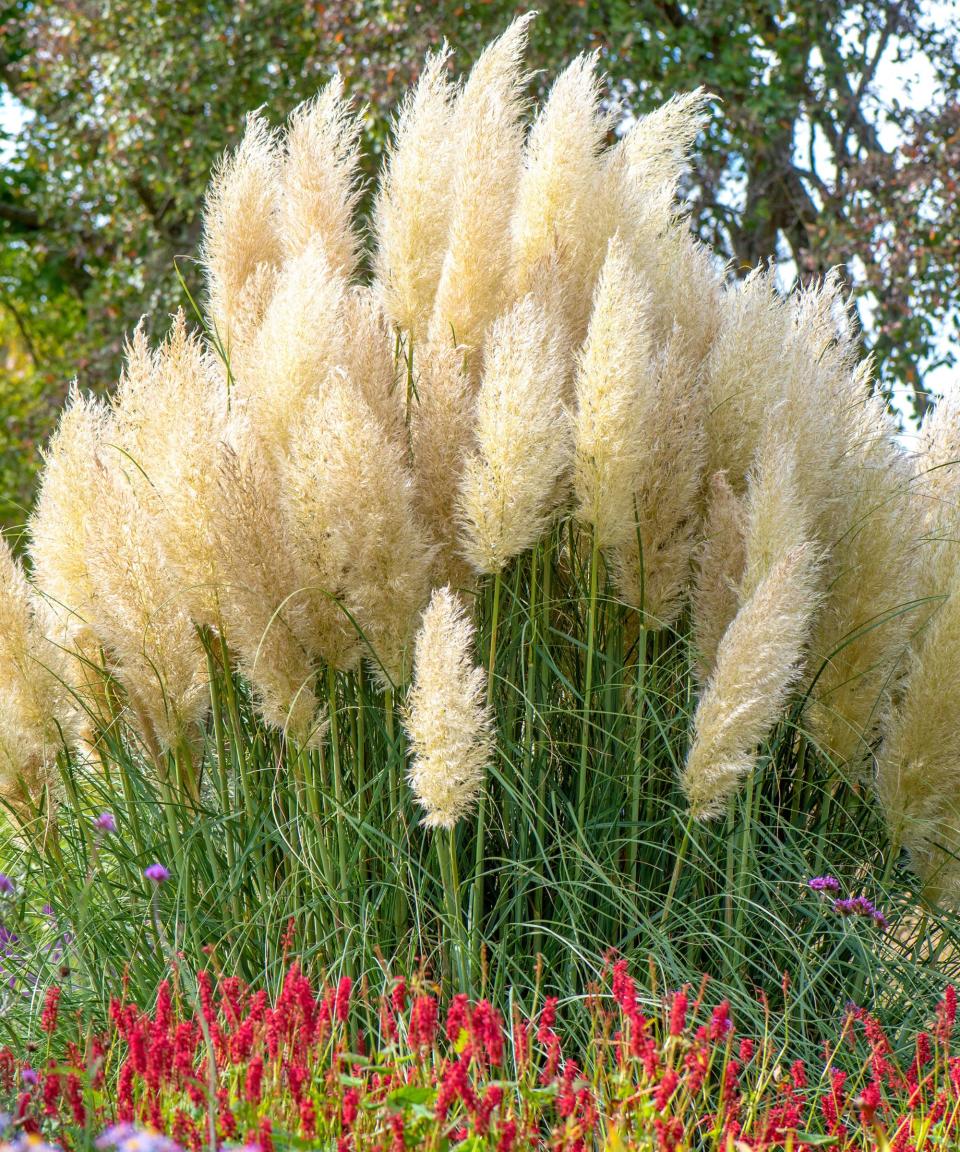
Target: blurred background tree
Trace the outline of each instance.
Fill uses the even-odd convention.
[[[394,0],[0,0],[0,132],[0,263],[0,520],[23,521],[40,439],[74,374],[83,386],[105,387],[115,379],[123,338],[145,312],[157,328],[183,300],[176,266],[194,292],[200,288],[195,256],[203,192],[212,162],[242,131],[244,112],[263,104],[277,121],[337,69],[366,111],[368,168],[376,169],[397,97],[417,71],[425,50],[449,36],[460,68],[524,6],[502,0],[416,3]],[[693,224],[740,273],[772,255],[782,264],[785,285],[843,263],[854,287],[884,389],[905,382],[915,415],[925,408],[931,371],[951,360],[960,298],[960,122],[957,1],[803,0],[582,0],[543,4],[532,34],[531,66],[550,74],[579,50],[598,48],[626,117],[639,114],[676,92],[703,84],[723,101],[699,145],[689,185]],[[902,79],[912,70],[921,77],[915,92]]]

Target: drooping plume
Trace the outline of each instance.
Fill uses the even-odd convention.
[[[410,739],[412,756],[408,779],[416,800],[425,813],[424,825],[449,829],[473,810],[483,788],[486,768],[492,754],[492,720],[485,704],[486,678],[483,669],[475,665],[473,653],[474,630],[460,600],[446,587],[434,591],[416,638],[413,684],[409,695],[405,725]]]
[[[497,320],[490,337],[477,402],[476,447],[467,460],[461,481],[458,514],[463,528],[461,551],[478,574],[499,572],[510,559],[533,545],[544,531],[562,495],[561,482],[571,462],[572,446],[569,422],[563,403],[566,368],[548,314],[529,296]]]
[[[457,161],[452,180],[452,202],[449,232],[430,327],[432,341],[462,344],[473,353],[479,348],[486,329],[500,310],[510,261],[510,222],[520,174],[523,134],[522,122],[524,75],[521,68],[530,14],[517,18],[505,33],[482,52],[455,104],[451,129]]]
[[[454,132],[452,126],[453,89],[446,76],[450,52],[445,45],[439,52],[429,56],[418,83],[401,105],[374,210],[374,230],[377,242],[375,261],[377,284],[387,313],[396,328],[413,335],[415,346],[425,334],[441,273],[449,227],[453,192]]]
[[[265,270],[278,265],[281,259],[281,248],[276,219],[278,163],[276,137],[263,117],[255,113],[248,116],[244,137],[237,148],[224,156],[214,170],[204,204],[202,257],[207,279],[209,319],[228,356],[234,344],[250,336],[237,325],[250,315],[249,302],[243,298],[252,280],[259,279],[261,285]]]
[[[701,538],[696,555],[696,575],[691,597],[693,645],[695,658],[694,671],[701,684],[706,682],[714,668],[719,645],[724,633],[736,614],[740,599],[739,590],[746,560],[745,541],[747,517],[744,502],[737,496],[723,472],[718,472],[711,477]]]
[[[597,546],[603,550],[626,546],[637,531],[634,497],[649,445],[645,438],[644,422],[648,415],[645,394],[653,385],[655,367],[646,315],[650,300],[642,279],[635,271],[620,240],[611,240],[595,294],[589,329],[575,381],[574,450],[573,486],[578,520],[592,528]]]
[[[360,191],[358,180],[361,123],[343,94],[343,81],[338,75],[327,84],[316,97],[302,104],[292,112],[287,122],[279,174],[278,229],[284,253],[289,257],[299,255],[312,243],[318,243],[334,273],[349,278],[356,269],[360,241],[352,223]]]
[[[755,766],[758,747],[777,723],[802,670],[805,646],[817,597],[817,568],[813,546],[807,543],[791,550],[767,574],[737,614],[720,642],[713,671],[696,709],[691,745],[680,780],[694,817],[704,820],[722,813],[727,800]]]

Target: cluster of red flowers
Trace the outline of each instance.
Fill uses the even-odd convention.
[[[880,1023],[862,1009],[849,1009],[838,1042],[825,1048],[823,1065],[815,1070],[752,1037],[737,1037],[728,1001],[707,1009],[703,992],[684,988],[662,998],[645,998],[624,961],[616,960],[586,1000],[593,1026],[592,1040],[574,1059],[558,1033],[558,1000],[547,996],[530,1017],[516,1010],[507,1022],[489,1001],[456,994],[442,1012],[434,989],[425,978],[389,980],[378,995],[346,977],[317,989],[294,962],[274,1003],[236,978],[201,972],[188,990],[177,974],[162,983],[151,1012],[121,998],[111,1003],[108,1027],[91,1035],[70,1018],[58,989],[49,991],[41,1017],[47,1052],[36,1068],[6,1050],[0,1053],[0,1090],[9,1097],[14,1127],[74,1147],[77,1131],[118,1123],[146,1126],[193,1150],[243,1141],[266,1152],[304,1141],[335,1145],[339,1152],[401,1152],[413,1148],[442,1149],[469,1139],[469,1150],[579,1152],[599,1146],[616,1149],[749,1148],[754,1152],[787,1146],[798,1150],[830,1137],[836,1148],[910,1150],[954,1146],[960,1133],[960,1056],[949,1055],[957,1008],[956,993],[948,987],[929,1031],[918,1035],[909,1061],[899,1063]]]

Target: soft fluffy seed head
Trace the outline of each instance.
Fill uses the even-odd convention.
[[[452,203],[449,232],[429,330],[433,341],[460,343],[473,353],[479,348],[488,325],[500,310],[510,259],[510,224],[520,173],[523,136],[522,115],[524,108],[523,90],[526,79],[521,67],[530,15],[517,18],[505,33],[482,52],[455,104],[451,129],[457,161],[452,180]]]
[[[5,539],[0,538],[0,796],[15,805],[37,798],[48,783],[57,753],[76,737],[77,715],[66,680],[67,655],[48,635],[47,626],[52,624],[44,605],[27,582],[21,564],[14,557]]]
[[[401,105],[375,205],[373,224],[377,243],[375,259],[376,281],[388,315],[396,327],[412,335],[416,344],[424,336],[434,302],[446,248],[453,195],[453,177],[455,133],[452,128],[453,88],[446,76],[450,50],[445,46],[438,52],[429,56],[417,85]]]
[[[739,590],[746,561],[745,539],[747,526],[747,515],[744,501],[735,493],[724,472],[717,472],[711,477],[707,492],[707,500],[701,538],[696,551],[695,579],[691,598],[693,643],[695,657],[694,672],[702,685],[713,671],[720,642],[724,633],[737,612],[740,600]]]
[[[486,769],[492,754],[492,719],[486,705],[486,680],[484,670],[473,663],[474,630],[458,597],[445,587],[434,591],[416,637],[413,685],[408,698],[405,725],[411,742],[412,758],[407,777],[416,800],[425,811],[424,824],[429,827],[451,829],[474,809],[483,787]]]
[[[647,388],[638,396],[641,462],[632,491],[634,533],[611,553],[611,568],[621,598],[640,613],[645,628],[659,629],[671,625],[681,611],[692,581],[692,563],[700,512],[699,496],[704,452],[702,393],[697,383],[696,360],[680,327],[655,359]]]
[[[341,361],[344,341],[343,314],[346,287],[343,279],[331,267],[319,241],[311,241],[299,255],[286,261],[249,357],[249,365],[245,375],[237,378],[237,398],[248,406],[253,429],[270,456],[280,459],[286,449],[291,429],[299,417],[308,398],[318,389],[332,367]]]
[[[174,747],[193,734],[208,705],[205,656],[179,587],[160,549],[151,503],[141,498],[142,474],[106,429],[103,465],[96,491],[97,523],[90,525],[83,544],[94,590],[89,616],[94,631],[108,653],[129,700],[135,725],[151,753]]]
[[[429,593],[433,551],[414,510],[413,485],[403,461],[403,446],[391,440],[354,383],[342,373],[334,373],[307,408],[293,435],[289,464],[283,475],[281,500],[291,540],[309,582],[309,594],[319,620],[323,608],[338,630],[332,648],[320,647],[327,662],[342,665],[344,639],[349,643],[349,655],[359,646],[373,669],[387,685],[401,683],[407,678],[411,641]]]
[[[253,112],[248,116],[244,138],[234,151],[226,154],[214,169],[204,204],[202,257],[207,279],[209,316],[214,330],[228,352],[235,338],[243,336],[236,326],[249,312],[243,301],[244,288],[260,267],[277,265],[281,259],[281,247],[276,223],[278,163],[276,136],[262,116]]]
[[[789,312],[775,285],[774,271],[757,269],[746,278],[725,287],[720,297],[718,330],[705,363],[704,382],[706,394],[708,467],[711,475],[722,469],[736,492],[743,492],[748,471],[758,449],[765,415],[776,398],[777,386],[783,375],[783,355],[788,336]]]
[[[234,445],[222,445],[215,466],[222,491],[214,523],[222,575],[219,597],[227,641],[252,689],[257,710],[266,723],[288,733],[299,743],[310,743],[323,735],[323,715],[315,693],[318,665],[311,653],[311,619],[302,577],[296,566],[280,512],[275,472],[252,438],[234,429]]]
[[[704,819],[721,814],[728,799],[755,765],[758,745],[767,737],[782,714],[803,665],[804,649],[817,599],[817,567],[813,545],[805,544],[790,550],[767,574],[741,608],[721,640],[714,670],[699,702],[694,719],[692,742],[681,777],[681,784],[695,818]]]
[[[406,382],[402,374],[402,364],[394,363],[395,341],[378,295],[374,289],[364,286],[351,288],[343,299],[343,319],[344,341],[341,353],[341,361],[347,375],[359,390],[363,398],[382,425],[392,443],[405,446],[407,439],[406,416]]]
[[[924,532],[917,565],[918,594],[933,597],[943,594],[957,566],[960,531],[960,389],[955,388],[946,394],[924,420],[919,435],[915,461],[915,477],[912,487],[916,514],[922,521]]]
[[[785,442],[771,429],[765,437],[756,460],[749,474],[746,498],[746,517],[744,541],[745,565],[740,587],[740,602],[745,601],[759,585],[765,576],[786,553],[811,537],[811,518],[801,493],[794,450],[789,442]]]
[[[30,520],[30,538],[29,551],[36,584],[53,610],[61,614],[68,635],[79,637],[88,627],[94,586],[87,562],[85,544],[88,527],[94,529],[103,511],[98,506],[98,476],[102,466],[99,460],[107,417],[107,410],[99,400],[82,395],[73,387],[57,428],[45,452],[38,494]]]
[[[566,366],[548,315],[531,297],[524,298],[494,324],[486,354],[481,385],[477,397],[476,447],[466,461],[460,486],[458,513],[462,526],[462,552],[477,573],[497,573],[512,558],[533,545],[545,529],[563,494],[561,486],[571,461],[572,447],[570,425],[563,403]]]
[[[960,706],[960,584],[955,575],[946,597],[916,641],[878,759],[876,784],[893,844],[909,848],[912,865],[925,882],[931,895],[957,903],[960,898],[960,801],[960,731],[956,722]]]
[[[646,287],[635,271],[620,240],[612,239],[596,289],[586,343],[580,358],[575,387],[573,488],[577,503],[575,516],[583,523],[592,527],[597,545],[603,550],[625,546],[636,533],[634,494],[649,446],[644,437],[645,394],[653,385],[655,367],[646,315],[650,303]]]
[[[623,166],[628,177],[639,190],[648,193],[666,188],[675,196],[678,182],[687,168],[689,154],[697,135],[705,126],[707,119],[707,107],[713,96],[701,87],[692,92],[675,95],[660,107],[637,119],[618,144],[611,159],[613,163]]]
[[[280,192],[277,225],[284,253],[287,257],[300,255],[311,243],[319,243],[331,268],[346,278],[354,274],[361,241],[353,227],[353,216],[360,193],[358,180],[361,123],[343,94],[343,82],[338,74],[312,99],[298,106],[287,121],[279,170]]]
[[[593,286],[605,255],[607,240],[613,227],[611,214],[600,210],[605,180],[601,151],[612,124],[612,113],[601,106],[601,83],[596,71],[597,54],[578,56],[557,79],[530,132],[525,151],[512,227],[515,290],[519,295],[538,291],[544,267],[549,267],[560,280],[567,313],[565,319],[572,343],[580,344],[586,329]]]
[[[439,345],[425,345],[416,355],[417,370],[410,422],[414,485],[416,489],[418,510],[436,545],[434,584],[459,588],[474,578],[459,550],[460,530],[457,515],[460,482],[466,462],[475,441],[476,409],[476,389],[464,368],[462,351],[443,342]]]
[[[135,335],[121,383],[113,403],[112,440],[134,466],[127,472],[141,502],[150,508],[158,548],[196,624],[219,625],[218,585],[219,581],[218,553],[213,523],[220,491],[215,465],[219,443],[225,433],[228,411],[228,392],[200,338],[187,331],[183,312],[179,312],[167,339],[151,354],[141,331]]]

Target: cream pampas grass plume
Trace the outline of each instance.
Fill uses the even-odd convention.
[[[482,52],[455,104],[451,129],[457,162],[452,179],[452,203],[449,232],[429,330],[433,341],[460,343],[473,353],[479,348],[488,326],[501,309],[510,258],[510,222],[520,175],[523,140],[524,76],[521,68],[530,14],[516,19],[505,33]]]
[[[376,238],[375,270],[377,283],[387,314],[397,328],[412,335],[416,345],[425,334],[441,274],[449,228],[452,199],[455,134],[452,127],[453,89],[446,76],[450,52],[446,46],[428,58],[418,83],[401,105],[374,209],[373,227]]]
[[[673,623],[681,611],[692,580],[692,564],[700,513],[699,499],[704,452],[703,397],[697,384],[696,361],[679,328],[655,360],[646,386],[638,396],[639,457],[642,462],[630,493],[633,510],[633,534],[609,556],[620,598],[639,612],[645,628],[660,629]]]
[[[644,420],[649,416],[643,399],[655,373],[650,335],[646,319],[650,299],[641,277],[636,273],[621,242],[615,237],[610,243],[597,287],[586,341],[580,359],[575,385],[573,490],[576,500],[576,518],[592,528],[596,546],[602,550],[625,546],[637,534],[634,495],[649,446],[645,438]]]
[[[797,472],[797,464],[792,444],[782,441],[771,427],[765,435],[756,460],[749,474],[745,505],[744,545],[745,565],[738,591],[741,603],[750,597],[769,572],[787,552],[810,539],[812,530],[811,517],[803,498]]]
[[[0,538],[0,796],[16,808],[27,808],[28,802],[36,802],[51,779],[51,772],[58,752],[71,743],[76,734],[77,711],[65,680],[67,657],[47,631],[55,626],[44,605],[29,586],[19,562],[14,558],[6,541]]]
[[[317,398],[307,406],[293,436],[289,462],[282,479],[281,502],[293,546],[308,580],[306,589],[318,619],[327,620],[335,631],[319,647],[326,661],[338,668],[360,647],[387,687],[406,681],[409,670],[409,649],[421,612],[429,596],[433,549],[415,514],[412,481],[404,465],[403,446],[392,442],[352,381],[336,372],[325,384]]]
[[[789,551],[767,574],[741,608],[719,643],[715,667],[696,709],[691,745],[680,780],[694,817],[706,820],[721,814],[728,799],[755,766],[758,745],[769,735],[784,709],[802,669],[806,643],[817,598],[817,567],[813,545],[805,544]]]
[[[559,349],[550,318],[532,298],[526,297],[495,322],[484,359],[483,376],[477,399],[476,446],[466,462],[461,482],[458,513],[462,526],[462,552],[477,574],[500,572],[509,560],[533,545],[546,528],[562,495],[561,483],[571,462],[572,448],[569,420],[563,405],[566,365]]]
[[[706,125],[708,104],[714,97],[701,87],[692,92],[676,95],[660,107],[636,120],[617,145],[611,158],[611,163],[622,167],[633,185],[648,194],[665,188],[675,197],[678,183],[688,166],[689,153],[698,134]]]
[[[228,419],[229,396],[225,383],[200,338],[188,332],[182,311],[177,314],[169,336],[153,353],[148,349],[142,330],[137,332],[129,350],[128,363],[113,403],[112,437],[134,466],[128,474],[141,502],[150,507],[156,541],[171,574],[177,580],[183,601],[197,624],[217,627],[221,624],[219,604],[220,565],[214,523],[220,488],[215,464]]]
[[[341,361],[344,341],[343,314],[346,283],[332,268],[319,240],[312,240],[300,254],[286,262],[250,352],[246,370],[237,369],[236,393],[239,401],[247,406],[253,428],[270,457],[281,458],[288,445],[290,432],[306,402],[325,379],[330,369]]]
[[[425,345],[417,360],[416,392],[411,411],[410,428],[417,507],[437,546],[434,583],[459,587],[470,581],[472,574],[459,550],[460,528],[457,518],[460,480],[475,439],[476,411],[476,389],[465,370],[462,351],[445,342],[439,345]]]
[[[341,362],[348,377],[353,381],[392,442],[405,445],[407,440],[406,388],[400,378],[394,355],[394,337],[376,289],[364,286],[350,288],[343,300],[343,319],[344,341],[341,351]]]
[[[942,603],[916,640],[878,758],[876,784],[894,847],[908,847],[913,867],[927,885],[929,895],[956,903],[960,900],[960,735],[957,720],[960,704],[960,582],[955,574]]]
[[[486,675],[473,661],[474,630],[459,599],[446,587],[435,590],[423,615],[415,646],[414,679],[408,698],[405,724],[413,756],[407,777],[416,801],[425,812],[424,823],[427,827],[451,829],[475,808],[484,784],[485,772],[492,754],[492,718],[486,707]]]
[[[518,295],[537,291],[545,268],[550,267],[565,306],[567,325],[572,343],[578,346],[585,333],[594,283],[604,258],[611,222],[610,214],[600,210],[605,179],[601,153],[614,118],[601,107],[601,83],[596,71],[597,58],[595,54],[576,58],[557,79],[532,128],[526,146],[512,227],[515,288]]]
[[[214,169],[204,206],[202,257],[207,279],[209,320],[228,354],[235,342],[244,338],[243,321],[251,312],[250,299],[244,295],[256,279],[254,295],[262,294],[265,270],[280,263],[282,255],[276,219],[278,166],[277,140],[263,116],[252,114],[247,117],[246,131],[240,144],[232,153],[228,153]]]
[[[694,659],[694,671],[701,684],[705,683],[714,668],[719,645],[725,631],[736,614],[740,601],[739,589],[746,561],[745,539],[747,524],[747,515],[744,501],[736,495],[724,472],[718,472],[711,477],[707,492],[707,501],[700,542],[696,554],[696,573],[691,598]]]
[[[960,391],[954,389],[945,395],[922,422],[914,465],[913,502],[924,529],[918,550],[916,576],[918,597],[927,596],[938,602],[949,586],[958,561],[957,542],[960,531]]]
[[[94,584],[87,561],[86,542],[88,527],[96,527],[100,513],[98,506],[99,456],[108,414],[103,402],[83,395],[74,387],[56,430],[45,452],[38,494],[29,524],[29,552],[34,580],[50,609],[60,617],[63,636],[79,641],[91,638],[90,617],[94,593]]]
[[[234,426],[216,461],[221,492],[215,522],[223,584],[220,590],[220,604],[230,648],[253,691],[255,706],[265,723],[290,735],[299,744],[309,744],[322,737],[325,717],[315,691],[320,665],[312,653],[313,626],[302,575],[295,564],[292,546],[285,532],[279,505],[275,474],[252,437]]]
[[[360,191],[358,180],[361,122],[344,98],[342,78],[335,76],[316,97],[295,108],[287,122],[279,171],[278,231],[285,256],[298,256],[313,242],[319,243],[331,268],[347,278],[355,272],[360,242],[353,226],[353,218]]]

